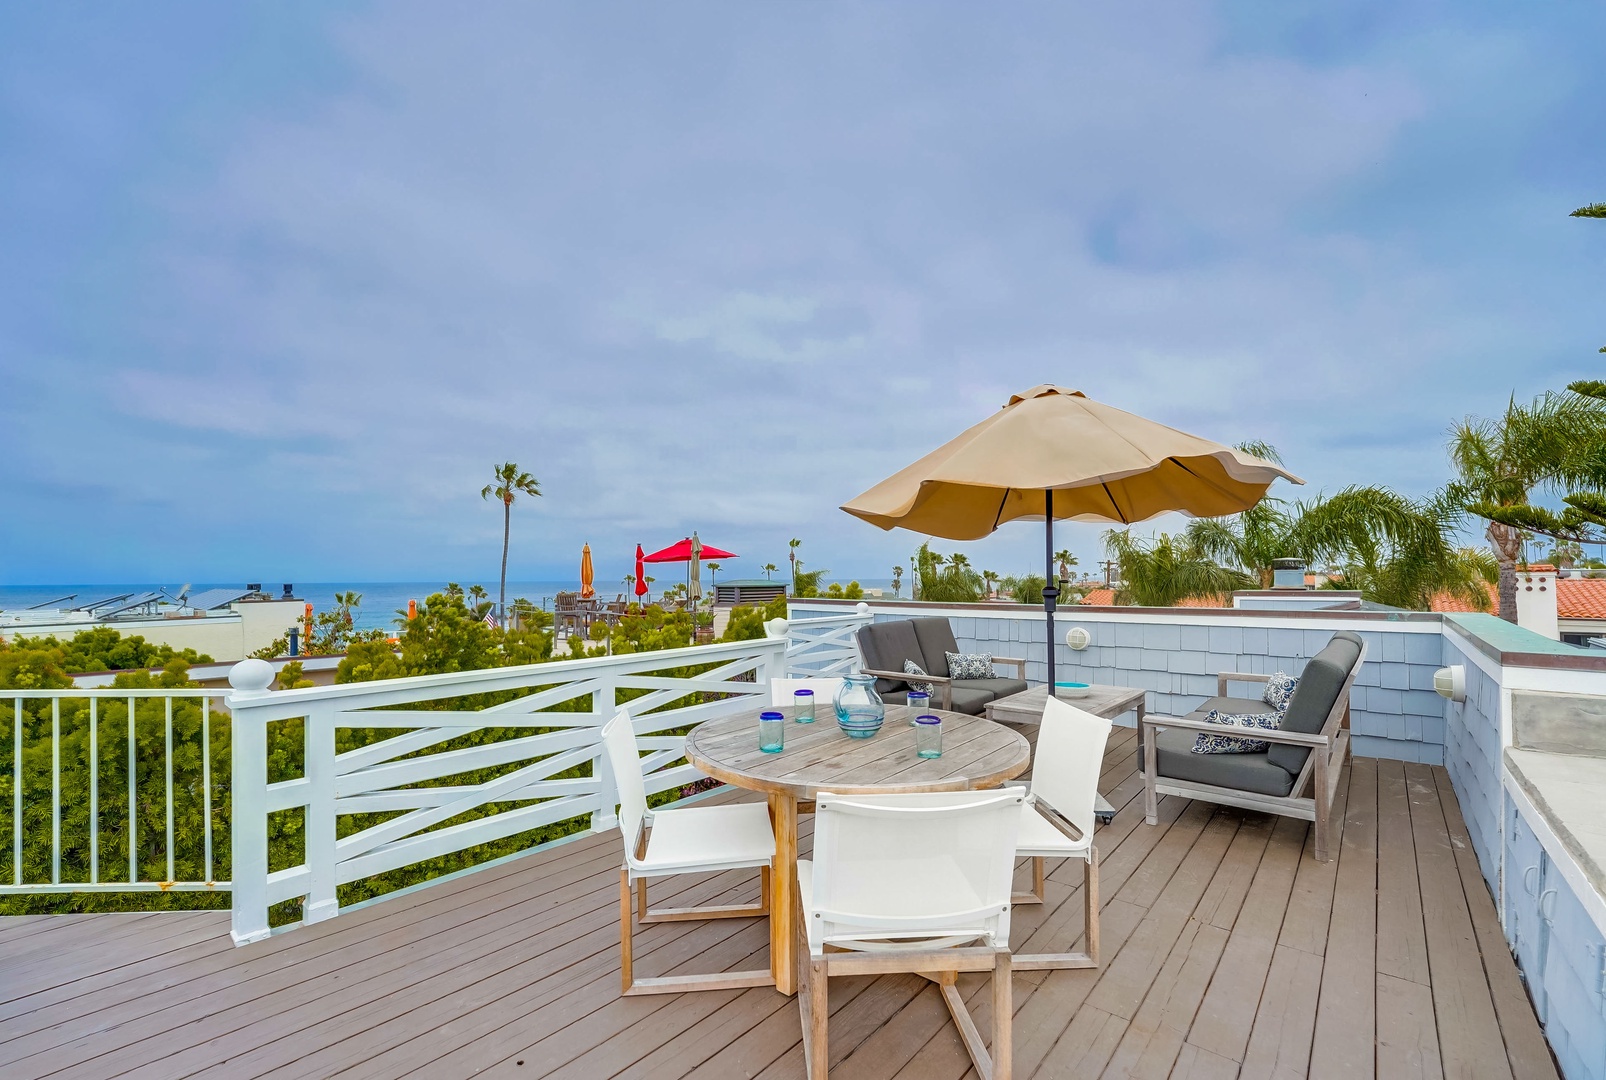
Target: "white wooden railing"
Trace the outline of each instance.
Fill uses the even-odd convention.
[[[838,615],[772,621],[766,625],[766,631],[771,637],[784,636],[787,640],[786,663],[789,674],[805,677],[828,677],[845,675],[860,668],[860,658],[855,636],[858,629],[874,621],[869,606],[861,601],[853,611]]]
[[[600,746],[599,727],[623,704],[634,718],[650,795],[701,777],[682,758],[684,735],[672,732],[740,707],[751,695],[768,693],[768,680],[787,671],[787,640],[770,638],[646,653],[269,693],[272,672],[263,661],[244,661],[231,671],[233,724],[232,828],[233,938],[240,945],[269,935],[269,906],[301,898],[303,922],[318,922],[338,915],[337,887],[345,883],[550,824],[590,815],[592,828],[613,828],[616,797]],[[268,724],[300,719],[304,726],[304,775],[270,784],[267,777]],[[304,862],[269,870],[269,816],[298,809],[304,813]],[[408,706],[512,691],[521,696],[477,709],[441,710]],[[337,753],[337,730],[395,730],[389,738]],[[345,836],[337,836],[337,820],[347,814],[397,812],[395,816]],[[440,750],[442,745],[488,730],[508,732],[498,740]],[[441,827],[451,819],[494,803],[518,803],[514,807]],[[434,783],[479,770],[497,770],[481,783]],[[709,665],[711,669],[691,676],[672,674],[673,669]],[[572,701],[581,711],[546,711]],[[588,765],[590,775],[558,776]],[[623,702],[619,691],[644,692]],[[671,705],[694,694],[697,701]]]
[[[134,689],[0,690],[0,702],[10,698],[9,769],[0,769],[0,780],[9,780],[10,872],[0,879],[0,895],[59,893],[228,890],[230,882],[214,880],[213,818],[224,809],[215,798],[213,779],[213,722],[213,705],[222,698],[217,692],[192,689]],[[157,821],[141,826],[141,806],[161,806]],[[48,857],[40,850],[48,807]],[[102,858],[108,834],[118,857]],[[63,868],[64,852],[73,862]]]

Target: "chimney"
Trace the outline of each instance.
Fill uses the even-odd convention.
[[[1295,558],[1280,558],[1272,560],[1273,578],[1272,588],[1277,589],[1294,589],[1303,590],[1307,588],[1305,577],[1306,564],[1303,560]]]
[[[1556,586],[1556,568],[1547,564],[1535,564],[1516,572],[1516,601],[1518,625],[1554,640],[1560,640]]]

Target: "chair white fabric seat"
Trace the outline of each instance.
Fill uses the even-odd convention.
[[[675,871],[708,871],[765,865],[772,860],[775,850],[775,842],[767,805],[762,803],[728,804],[653,811],[645,858],[631,860],[633,874],[652,876]]]
[[[1022,818],[1018,835],[1017,854],[1024,857],[1084,857],[1092,843],[1091,834],[1085,834],[1079,839],[1071,839],[1044,816],[1046,811],[1039,809],[1031,799],[1022,806]]]

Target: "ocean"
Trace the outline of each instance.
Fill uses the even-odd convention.
[[[357,627],[392,629],[399,612],[404,613],[409,599],[425,600],[432,593],[444,590],[445,580],[428,582],[293,582],[295,597],[313,603],[316,612],[331,609],[336,592],[356,591],[362,598],[354,616]],[[15,613],[30,606],[71,607],[120,594],[161,590],[175,596],[185,582],[147,582],[77,585],[0,586],[0,611]],[[556,593],[580,590],[579,580],[507,582],[508,602],[521,597],[550,609]],[[658,566],[652,595],[657,595],[662,585],[672,585],[683,579],[684,569]],[[607,601],[628,590],[623,580],[615,582],[597,581],[597,595]],[[245,582],[191,583],[191,594],[213,588],[244,588]],[[494,578],[489,581],[459,580],[464,589],[480,583],[494,601],[499,585]],[[263,592],[276,597],[282,593],[284,582],[260,582]],[[891,580],[858,579],[866,587],[880,587],[891,596]],[[705,590],[711,585],[706,570],[703,578]],[[76,599],[61,600],[72,594]]]

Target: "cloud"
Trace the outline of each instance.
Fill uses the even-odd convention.
[[[0,102],[28,136],[0,134],[1,227],[44,220],[1,253],[0,353],[15,387],[0,406],[0,447],[30,479],[15,512],[37,526],[0,544],[16,575],[72,576],[69,484],[104,477],[132,538],[195,506],[178,493],[229,493],[229,509],[163,548],[120,538],[96,555],[115,576],[268,574],[388,577],[495,566],[502,523],[477,497],[491,464],[512,458],[541,478],[546,495],[515,510],[513,563],[528,577],[568,566],[583,540],[607,558],[691,532],[769,562],[801,535],[815,564],[864,573],[919,543],[848,518],[835,507],[1038,382],[1059,382],[1210,438],[1270,440],[1315,488],[1376,481],[1424,492],[1445,477],[1441,437],[1450,420],[1579,376],[1598,343],[1599,256],[1564,213],[1597,197],[1606,141],[1536,135],[1578,123],[1603,88],[1576,16],[1376,4],[1341,20],[1247,4],[1176,0],[1113,7],[1019,4],[1007,18],[959,4],[645,9],[622,21],[609,8],[491,5],[449,14],[424,3],[322,11],[272,37],[211,26],[163,37],[148,58],[111,53],[69,70],[71,35],[55,33],[9,67]],[[1032,565],[1037,538],[1015,529],[978,548],[1001,571]],[[1090,565],[1099,529],[1068,529]],[[155,78],[182,82],[150,100],[136,96]],[[188,27],[175,8],[151,17]]]

